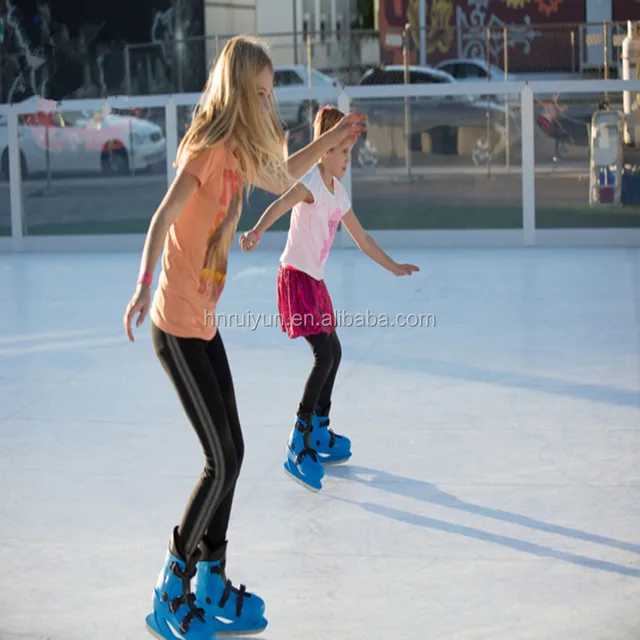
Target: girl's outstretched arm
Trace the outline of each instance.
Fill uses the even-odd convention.
[[[329,130],[288,158],[287,163],[287,171],[294,182],[304,176],[322,156],[332,148],[340,145],[349,138],[354,140],[366,130],[365,123],[366,117],[357,111],[349,114]],[[278,185],[267,177],[263,176],[257,181],[256,186],[275,195],[281,195],[291,187],[291,183]]]
[[[313,202],[313,197],[306,187],[299,183],[297,183],[284,194],[270,205],[263,214],[253,229],[243,234],[240,239],[240,245],[243,251],[251,251],[257,244],[260,238],[264,232],[289,210],[302,201]]]
[[[349,138],[355,139],[365,131],[366,116],[358,112],[354,112],[347,115],[329,130],[293,155],[288,159],[287,166],[290,175],[297,180],[307,173],[324,154],[332,148],[339,146]]]
[[[366,255],[380,265],[393,273],[397,276],[410,275],[415,271],[419,271],[419,267],[409,264],[398,264],[380,248],[373,238],[364,230],[352,209],[348,209],[350,210],[342,217],[342,221],[359,249]]]
[[[125,311],[124,320],[125,330],[131,342],[135,341],[130,327],[134,314],[139,313],[135,326],[140,326],[144,320],[149,310],[150,302],[151,277],[155,270],[155,266],[162,251],[166,235],[170,227],[196,192],[199,186],[199,180],[189,173],[179,172],[151,220],[147,234],[141,260],[139,281],[135,292]]]

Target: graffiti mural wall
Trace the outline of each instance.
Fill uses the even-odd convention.
[[[198,91],[202,85],[205,75],[204,46],[169,46],[168,42],[175,37],[203,36],[204,30],[204,0],[111,0],[107,2],[80,0],[43,0],[36,2],[25,0],[0,0],[0,13],[4,21],[4,40],[0,45],[0,103],[19,102],[33,95],[55,100],[125,94],[129,88],[133,94],[152,93],[151,87],[162,89],[162,81],[169,86],[179,74],[185,91]],[[136,43],[153,43],[137,48]],[[126,45],[133,45],[126,56]]]
[[[445,59],[461,57],[466,58],[477,57],[486,58],[489,45],[491,60],[501,66],[504,55],[503,26],[518,25],[509,29],[508,46],[510,70],[570,70],[575,61],[578,45],[572,41],[568,25],[586,22],[585,0],[427,0],[427,64],[436,64]],[[419,23],[418,0],[376,0],[379,4],[379,29],[384,30],[394,29],[400,31],[407,22],[417,27]],[[402,52],[393,36],[389,43],[383,38],[384,63],[402,63]],[[418,33],[412,39],[412,62],[417,63]],[[487,39],[487,27],[492,28],[491,38]]]

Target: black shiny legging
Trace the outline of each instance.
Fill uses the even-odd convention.
[[[314,356],[314,364],[306,382],[299,408],[299,413],[308,414],[315,410],[321,413],[329,407],[336,377],[340,363],[342,352],[340,342],[335,331],[330,334],[322,333],[311,335],[305,337],[311,348]]]
[[[223,342],[219,330],[211,341],[174,337],[152,325],[152,337],[156,354],[174,386],[202,447],[205,459],[204,469],[188,501],[176,535],[187,560],[203,544],[210,549],[218,549],[225,543],[237,478],[243,461],[244,445],[231,374]]]

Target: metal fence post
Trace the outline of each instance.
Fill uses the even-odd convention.
[[[307,66],[308,82],[308,86],[311,87],[312,85],[312,52],[311,33],[307,31],[306,38],[306,43],[305,41],[306,46]]]
[[[125,45],[124,50],[125,77],[125,93],[128,97],[132,95],[132,88],[131,67],[131,63],[130,50],[129,45]]]
[[[312,86],[312,55],[311,34],[309,30],[306,35],[307,64],[308,82],[308,87],[311,88]],[[308,101],[309,126],[309,130],[310,140],[313,136],[313,102],[310,98]]]
[[[51,186],[51,151],[50,128],[48,116],[45,121],[45,164],[47,180],[47,187],[50,188]]]
[[[526,247],[535,245],[536,226],[535,217],[535,155],[534,132],[534,98],[532,88],[528,84],[521,92],[521,119],[522,141],[522,199],[523,221],[523,240]]]
[[[407,173],[407,177],[411,179],[412,171],[411,142],[411,119],[409,98],[405,96],[404,101],[405,157],[405,165]],[[409,26],[407,23],[403,31],[403,55],[404,77],[404,85],[409,84],[410,77],[409,72],[409,55],[408,48],[409,44],[408,40],[409,36],[408,32]]]
[[[173,164],[176,157],[178,145],[178,132],[177,107],[173,98],[170,96],[165,108],[166,147],[166,156],[167,178],[168,186],[170,187],[176,175],[176,170]]]
[[[191,42],[187,40],[176,40],[174,43],[174,59],[177,70],[178,88],[178,93],[183,93],[184,87],[184,80],[183,59],[181,55],[181,48],[183,52],[185,51]],[[186,57],[188,60],[188,51]]]
[[[14,251],[23,251],[23,238],[25,234],[26,227],[23,206],[23,200],[21,166],[18,131],[18,113],[11,107],[7,115],[8,127],[9,166],[10,188],[11,225],[12,235],[12,247]]]
[[[491,118],[492,112],[490,106],[491,97],[488,93],[487,98],[486,125],[487,162],[487,177],[491,178],[491,158],[492,154],[491,135]],[[487,77],[489,84],[491,81],[491,27],[486,28],[486,48]]]
[[[298,43],[297,20],[297,4],[298,0],[292,0],[293,10],[293,25],[294,29],[293,34],[294,59],[294,65],[298,66]]]
[[[506,138],[505,161],[507,172],[510,172],[510,122],[509,95],[508,92],[505,96],[505,132]],[[505,82],[508,82],[508,70],[509,66],[508,45],[508,28],[505,26],[503,33],[504,61],[504,68]]]
[[[609,79],[609,37],[608,39],[609,24],[606,20],[603,25],[603,46],[604,68],[604,79],[607,80]],[[605,92],[605,100],[608,104],[609,100],[609,96],[608,92]]]
[[[353,205],[352,174],[352,163],[350,162],[347,167],[343,180],[341,181],[350,200]],[[351,110],[351,100],[348,94],[343,89],[338,96],[337,105],[338,108],[342,113],[349,114]],[[350,237],[344,224],[340,223],[341,246],[344,247],[349,246]]]
[[[427,0],[419,0],[419,30],[420,52],[420,66],[426,66],[427,62],[426,48],[427,44],[426,40],[427,12]]]

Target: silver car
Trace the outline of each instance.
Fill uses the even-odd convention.
[[[445,152],[449,152],[455,147],[458,129],[462,127],[486,130],[488,120],[491,129],[498,133],[501,141],[493,153],[506,143],[504,136],[507,118],[505,107],[491,100],[475,98],[468,94],[457,95],[409,97],[410,113],[410,126],[412,134],[429,132],[436,148],[440,148]],[[379,98],[353,100],[353,108],[365,114],[371,124],[386,127],[404,127],[405,113],[403,98]],[[391,85],[404,84],[404,67],[400,65],[389,65],[368,70],[360,80],[360,85]],[[432,67],[408,66],[409,84],[452,84],[457,83],[456,79],[446,72],[432,68]],[[475,164],[482,164],[486,162],[489,151],[484,133],[476,142],[476,149],[472,156]],[[511,143],[519,137],[518,115],[510,111]]]
[[[466,94],[462,95],[413,97],[409,99],[411,110],[411,127],[413,132],[427,131],[436,127],[445,126],[459,127],[464,126],[484,126],[486,122],[487,110],[491,111],[492,121],[504,125],[505,121],[505,109],[499,105]],[[383,125],[404,126],[404,100],[400,98],[376,98],[359,100],[356,108],[366,114],[371,122]],[[381,68],[368,70],[360,80],[360,85],[395,85],[404,83],[404,67],[400,65],[391,65]],[[430,67],[409,66],[409,84],[444,84],[457,82],[450,74]]]

